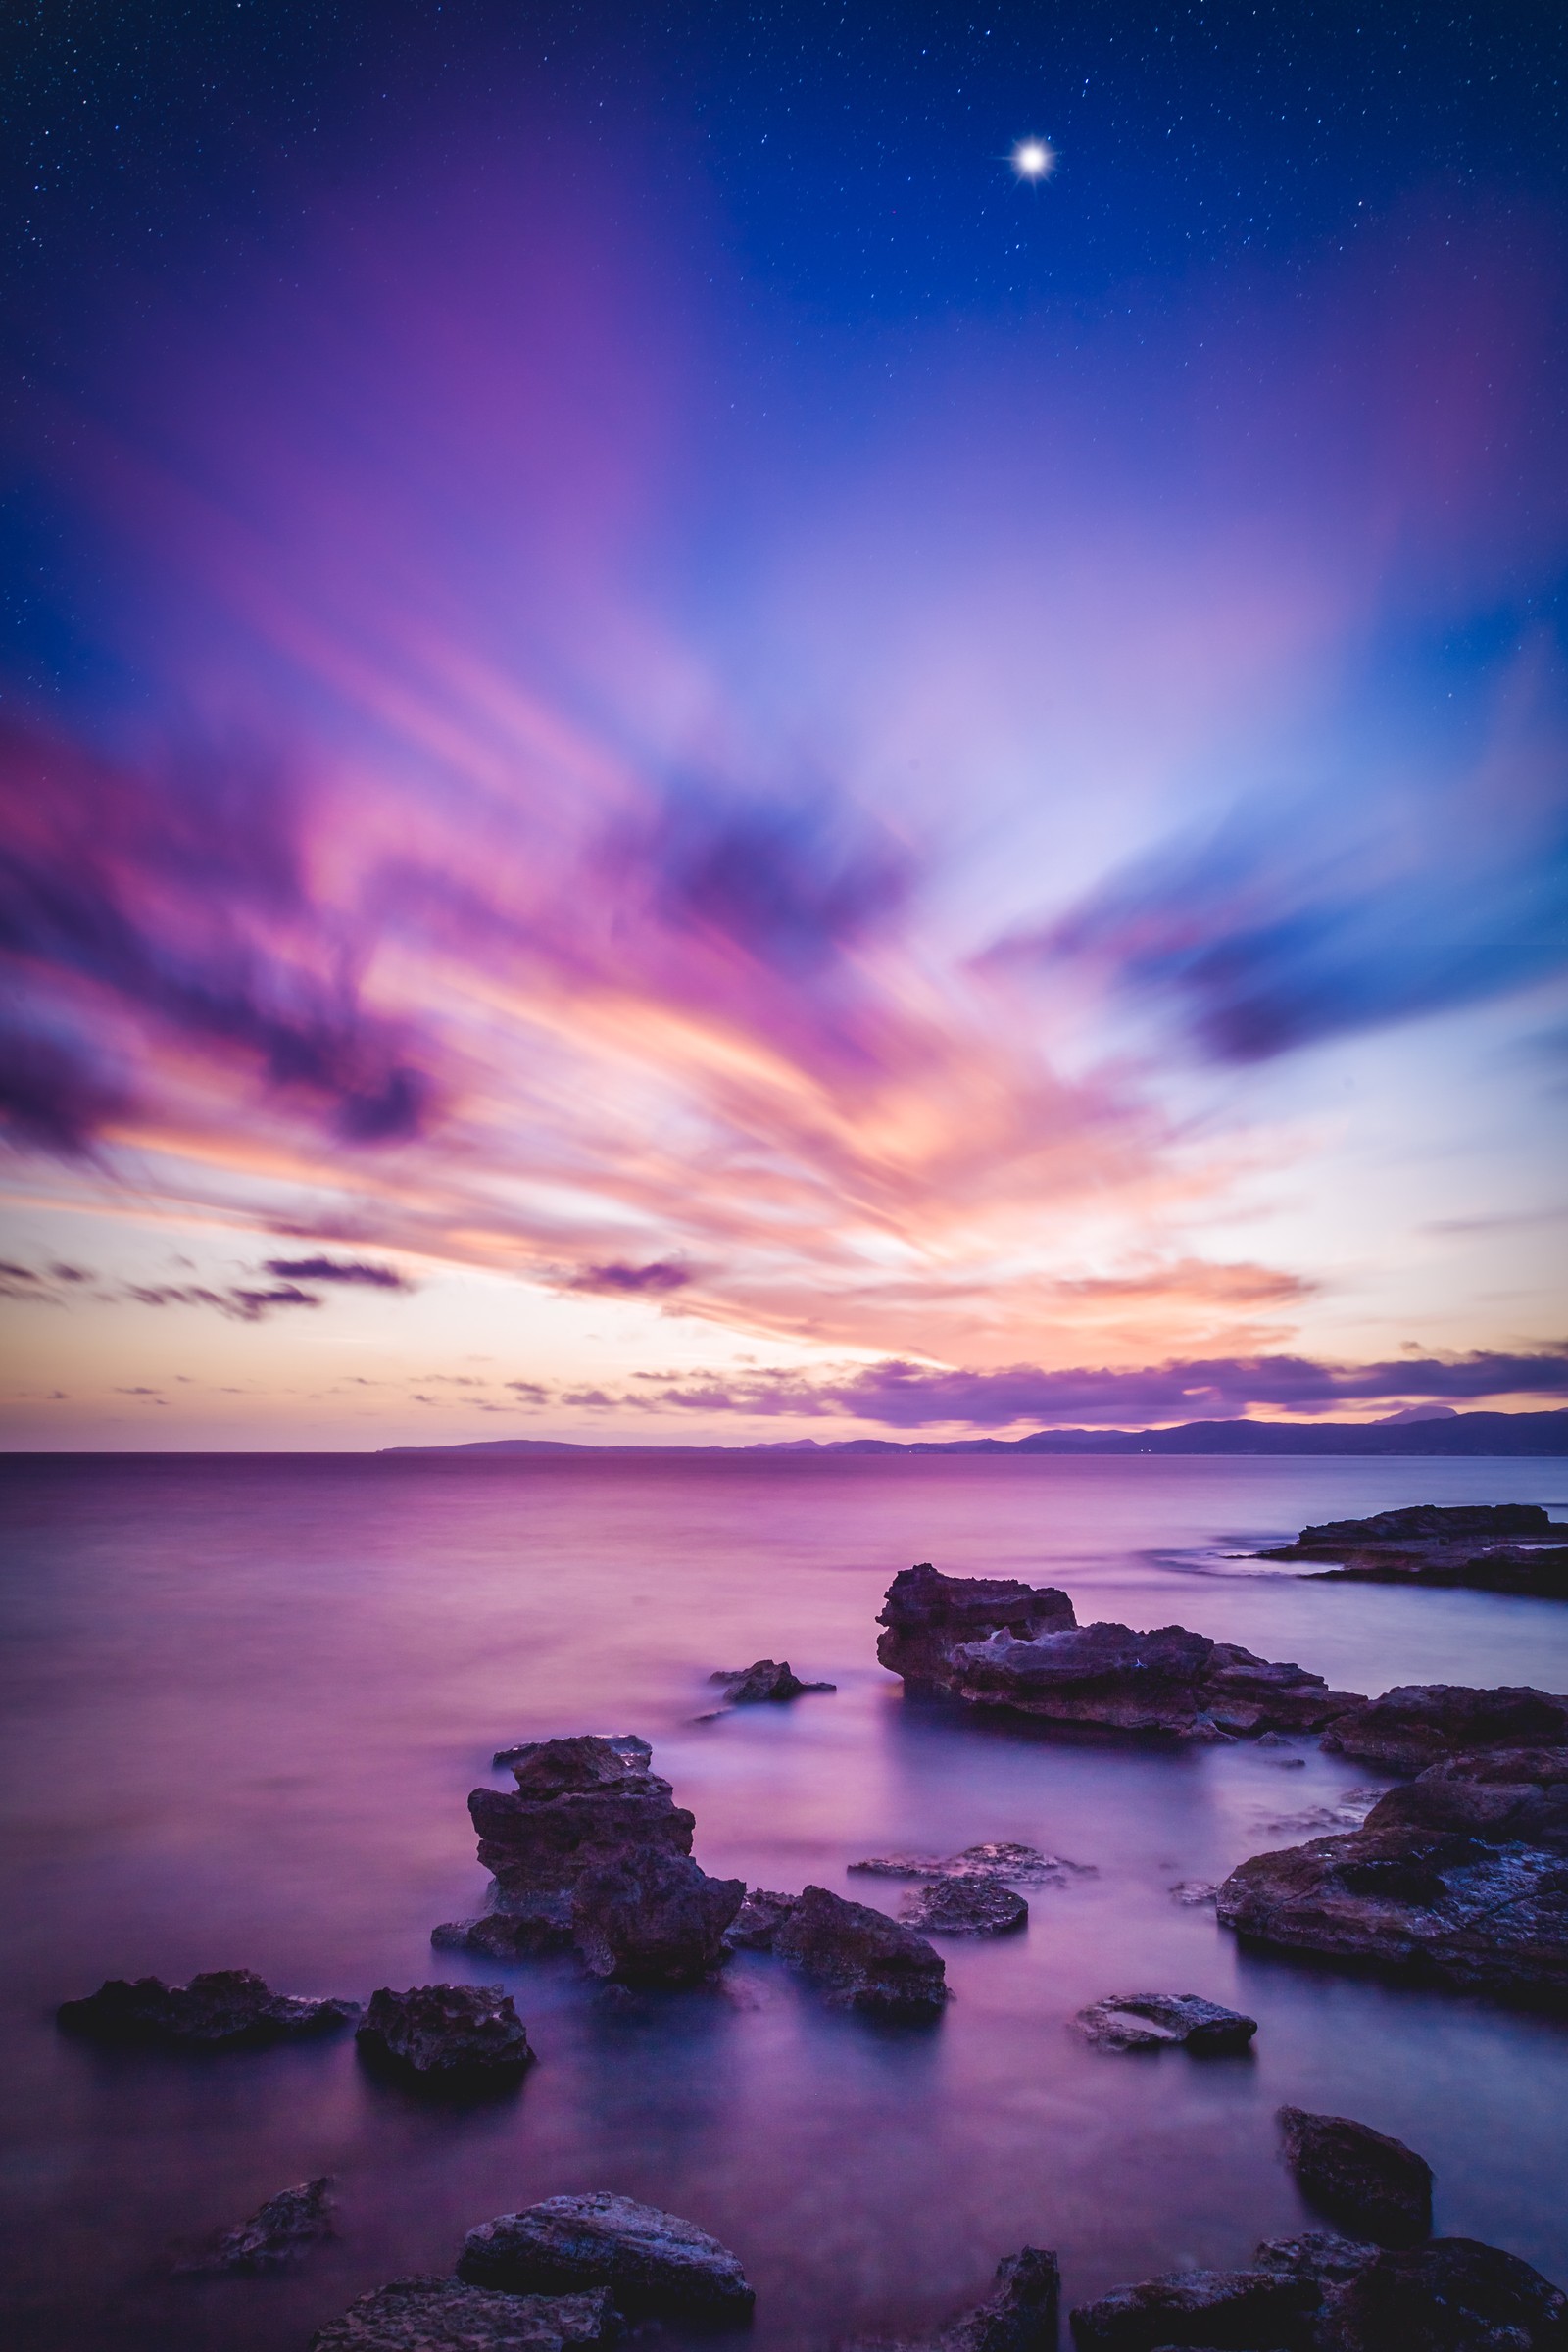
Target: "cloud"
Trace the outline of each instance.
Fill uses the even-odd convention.
[[[358,1260],[337,1260],[318,1255],[297,1259],[277,1258],[265,1260],[265,1270],[272,1276],[297,1282],[306,1281],[412,1293],[416,1287],[396,1269],[381,1263]]]
[[[668,1295],[687,1287],[694,1278],[690,1270],[677,1262],[665,1259],[637,1264],[619,1260],[582,1267],[565,1285],[571,1291],[610,1296]]]
[[[122,1295],[134,1302],[150,1306],[190,1305],[211,1307],[227,1318],[254,1323],[278,1308],[300,1307],[317,1308],[322,1301],[291,1283],[279,1283],[265,1289],[235,1286],[220,1290],[198,1285],[127,1285]]]

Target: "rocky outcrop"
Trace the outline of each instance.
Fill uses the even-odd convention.
[[[586,2195],[553,2197],[517,2213],[504,2215],[467,2232],[459,2264],[460,2276],[472,2284],[559,2295],[598,2286],[609,2290],[617,2308],[629,2317],[650,2316],[735,2323],[749,2316],[756,2298],[737,2257],[695,2224],[624,2197],[597,2191]]]
[[[729,1705],[736,1706],[749,1704],[785,1702],[807,1693],[836,1691],[836,1685],[829,1682],[806,1682],[795,1676],[788,1662],[761,1659],[742,1670],[719,1670],[710,1677],[710,1682],[725,1688]]]
[[[1550,1749],[1483,1751],[1431,1768],[1410,1785],[1387,1791],[1358,1832],[1252,1857],[1230,1875],[1216,1897],[1218,1918],[1241,1935],[1268,1944],[1386,1967],[1508,1999],[1559,2009],[1568,2001],[1568,1745]]]
[[[1568,1698],[1527,1687],[1481,1688],[1436,1685],[1396,1687],[1341,1717],[1324,1736],[1323,1747],[1391,1772],[1418,1773],[1436,1762],[1489,1750],[1568,1745]]]
[[[747,1891],[743,1902],[724,1937],[724,1942],[730,1949],[771,1950],[777,1930],[795,1909],[800,1898],[760,1888],[752,1888]]]
[[[908,1690],[920,1692],[947,1692],[950,1688],[949,1656],[955,1647],[1005,1630],[1023,1639],[1076,1625],[1073,1605],[1066,1593],[1053,1588],[1032,1588],[1016,1580],[963,1579],[943,1575],[927,1562],[899,1573],[888,1590],[878,1621],[886,1630],[877,1642],[879,1662],[903,1678]]]
[[[383,1986],[374,1993],[355,2038],[368,2057],[431,2082],[518,2077],[535,2059],[511,1996],[499,1985],[435,1984],[399,1992]]]
[[[987,1840],[947,1858],[912,1854],[875,1857],[850,1863],[850,1873],[921,1880],[990,1881],[1007,1884],[1065,1885],[1074,1877],[1097,1875],[1094,1866],[1074,1863],[1022,1843]]]
[[[940,1877],[927,1882],[901,1902],[900,1919],[908,1927],[929,1933],[964,1936],[993,1936],[1021,1931],[1028,1923],[1029,1911],[1026,1899],[994,1877],[954,1878]]]
[[[466,1948],[508,1958],[570,1947],[574,1894],[583,1876],[634,1849],[689,1856],[695,1823],[692,1813],[675,1805],[669,1783],[652,1772],[648,1743],[634,1738],[586,1735],[525,1743],[505,1752],[517,1784],[515,1791],[472,1790],[467,1805],[479,1839],[478,1859],[494,1874],[486,1910],[478,1919],[445,1924],[431,1937],[440,1948]]]
[[[1304,1528],[1294,1544],[1269,1549],[1258,1556],[1281,1561],[1331,1561],[1342,1563],[1326,1573],[1336,1579],[1469,1588],[1556,1598],[1568,1595],[1568,1524],[1553,1522],[1540,1505],[1419,1506]]]
[[[1056,2352],[1059,2319],[1059,2269],[1055,2253],[1027,2246],[998,2263],[991,2293],[978,2305],[970,2307],[932,2335],[916,2339],[866,2337],[841,2340],[837,2352]]]
[[[221,2233],[204,2254],[178,2266],[183,2275],[251,2275],[283,2270],[304,2255],[311,2244],[334,2235],[329,2177],[323,2177],[286,2188],[265,2202],[248,2220]]]
[[[1568,2352],[1568,2300],[1527,2263],[1468,2238],[1441,2238],[1398,2252],[1319,2232],[1258,2246],[1252,2267],[1229,2272],[1184,2271],[1119,2289],[1070,2314],[1078,2352],[1177,2352],[1180,2347],[1208,2347],[1214,2352]]]
[[[613,2344],[624,2328],[611,2296],[605,2289],[557,2297],[490,2291],[458,2278],[419,2275],[402,2278],[359,2298],[340,2319],[314,2333],[309,2352],[567,2352],[567,2347]]]
[[[1431,2235],[1433,2176],[1427,2162],[1401,2142],[1350,2119],[1284,2106],[1277,2112],[1288,2163],[1304,2197],[1325,2215],[1353,2229],[1361,2239],[1396,2248],[1421,2244]]]
[[[1137,1993],[1105,1997],[1079,2012],[1073,2022],[1076,2033],[1096,2046],[1114,2051],[1144,2051],[1180,2046],[1199,2056],[1246,2052],[1257,2031],[1258,2021],[1194,1994]]]
[[[690,1856],[650,1848],[632,1848],[584,1872],[572,1895],[572,1937],[590,1972],[625,1982],[681,1984],[697,1982],[710,1975],[724,1957],[724,1937],[747,1896],[744,1881],[710,1878]]]
[[[63,2029],[100,2041],[217,2049],[314,2036],[341,2030],[361,2017],[361,2004],[343,1999],[275,1995],[259,1975],[246,1969],[198,1973],[184,1985],[169,1985],[156,1977],[107,1981],[94,1994],[62,2004],[56,2015]]]
[[[849,1901],[821,1887],[808,1886],[773,1934],[771,1949],[819,1988],[830,2004],[894,2022],[927,2022],[940,2016],[948,1998],[943,1959],[924,1938],[870,1907]]]

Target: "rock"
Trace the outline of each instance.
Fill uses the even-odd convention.
[[[878,1641],[878,1660],[904,1679],[907,1690],[946,1692],[950,1683],[949,1654],[953,1647],[1005,1629],[1025,1637],[1073,1626],[1076,1621],[1070,1597],[1055,1588],[1032,1588],[1016,1580],[949,1578],[927,1562],[899,1573],[888,1590],[878,1622],[887,1629]]]
[[[1348,2118],[1311,2113],[1287,2104],[1277,2112],[1289,2165],[1305,2198],[1332,2219],[1353,2226],[1365,2241],[1396,2248],[1420,2244],[1431,2235],[1433,2175],[1425,2161],[1401,2142]]]
[[[905,1898],[900,1907],[900,1917],[908,1927],[933,1933],[993,1936],[1020,1931],[1027,1925],[1029,1914],[1027,1900],[993,1877],[944,1878],[932,1880]]]
[[[330,2177],[322,2177],[282,2190],[263,2204],[251,2218],[220,2234],[207,2253],[178,2267],[183,2274],[253,2274],[281,2269],[302,2256],[311,2243],[333,2236]]]
[[[1075,1876],[1097,1875],[1094,1866],[1082,1865],[1054,1856],[1028,1845],[1004,1841],[986,1841],[947,1858],[916,1855],[892,1855],[852,1862],[848,1867],[851,1873],[913,1879],[988,1880],[1021,1884],[1061,1885]]]
[[[599,2192],[553,2197],[517,2213],[503,2215],[468,2231],[459,2263],[460,2277],[473,2283],[549,2294],[605,2286],[627,2316],[648,2315],[736,2323],[750,2315],[755,2299],[738,2257],[694,2224],[624,2197]]]
[[[808,1692],[833,1692],[837,1687],[829,1682],[806,1682],[796,1677],[788,1663],[764,1659],[757,1661],[747,1669],[715,1672],[709,1678],[713,1684],[726,1686],[730,1705],[788,1701]]]
[[[1254,2264],[1260,2268],[1280,2270],[1327,2283],[1337,2283],[1352,2276],[1377,2256],[1380,2250],[1376,2244],[1348,2238],[1332,2231],[1304,2231],[1291,2238],[1263,2242],[1255,2249]]]
[[[1437,2238],[1414,2250],[1380,2250],[1341,2284],[1327,2288],[1323,2297],[1316,2352],[1568,2352],[1568,2297],[1521,2259],[1468,2238]]]
[[[819,1987],[830,2004],[891,2021],[925,2022],[940,2016],[948,1998],[943,1959],[924,1938],[874,1909],[845,1899],[822,1887],[808,1886],[787,1919],[774,1932],[772,1949]]]
[[[1279,1560],[1331,1560],[1344,1563],[1327,1572],[1336,1579],[1471,1588],[1555,1598],[1568,1597],[1568,1546],[1550,1540],[1568,1537],[1568,1525],[1553,1522],[1540,1505],[1457,1506],[1421,1505],[1305,1528],[1295,1544],[1267,1550],[1258,1556]]]
[[[314,2333],[309,2352],[564,2352],[567,2346],[612,2344],[622,2332],[622,2322],[607,2289],[556,2297],[489,2291],[455,2278],[411,2275],[359,2298],[340,2319]]]
[[[583,1873],[572,1899],[572,1936],[588,1968],[595,1975],[638,1982],[690,1983],[709,1975],[722,1961],[725,1936],[747,1896],[744,1881],[711,1879],[691,1857],[654,1849],[633,1848]]]
[[[1145,1634],[1111,1623],[1078,1627],[1064,1593],[999,1581],[951,1579],[923,1566],[901,1574],[887,1592],[877,1655],[916,1691],[940,1693],[977,1706],[1004,1708],[1063,1726],[1086,1725],[1201,1740],[1251,1737],[1267,1730],[1301,1732],[1321,1729],[1363,1701],[1358,1694],[1330,1691],[1320,1678],[1174,1626]]]
[[[1097,2046],[1115,2051],[1149,2050],[1181,2045],[1198,2055],[1227,2054],[1247,2050],[1257,2031],[1257,2021],[1197,1995],[1139,1993],[1106,1997],[1082,2010],[1073,2021],[1076,2032]]]
[[[1393,1772],[1416,1772],[1453,1756],[1489,1749],[1568,1746],[1568,1698],[1526,1687],[1485,1689],[1442,1685],[1396,1687],[1338,1720],[1323,1738],[1323,1747]]]
[[[1314,2321],[1325,2291],[1316,2280],[1265,2268],[1227,2271],[1186,2270],[1120,2288],[1070,2313],[1070,2328],[1078,2352],[1158,2352],[1159,2347],[1212,2347],[1214,2352],[1312,2352]]]
[[[1168,1890],[1176,1901],[1186,1907],[1200,1907],[1215,1901],[1218,1890],[1218,1883],[1196,1879],[1179,1881],[1173,1884]]]
[[[63,2029],[100,2041],[214,2048],[263,2044],[276,2040],[309,2037],[340,2030],[361,2017],[360,2003],[334,1998],[311,1998],[274,1994],[259,1975],[246,1969],[198,1973],[186,1985],[169,1985],[156,1977],[107,1981],[94,1994],[62,2004],[56,2015]]]
[[[771,1950],[776,1930],[793,1911],[799,1898],[760,1888],[749,1889],[739,1910],[723,1940],[732,1949]]]
[[[383,1986],[374,1993],[356,2038],[366,2053],[431,2081],[519,2075],[535,2058],[513,2001],[502,1986],[438,1984],[398,1992]]]
[[[1054,2252],[1026,2246],[998,2264],[991,2295],[942,2329],[936,2340],[941,2352],[1056,2352],[1060,2286],[1058,2262]]]
[[[585,1735],[532,1742],[505,1751],[518,1783],[515,1791],[472,1790],[467,1805],[479,1838],[478,1858],[494,1874],[485,1911],[477,1919],[444,1924],[432,1933],[438,1946],[514,1957],[568,1948],[572,1940],[572,1899],[581,1875],[634,1848],[689,1855],[695,1824],[693,1814],[674,1805],[670,1783],[652,1773],[648,1743],[631,1736]]]

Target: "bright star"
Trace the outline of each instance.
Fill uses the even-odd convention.
[[[1012,151],[1010,162],[1018,179],[1037,182],[1049,176],[1054,169],[1056,160],[1054,150],[1046,142],[1037,138],[1026,138],[1018,142]]]

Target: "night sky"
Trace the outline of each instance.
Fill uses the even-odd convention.
[[[669,1444],[1484,1405],[1534,1408],[1568,1398],[1568,18],[1553,10],[241,6],[24,6],[5,29],[1,935],[6,1443],[19,1446],[368,1446],[518,1435]]]

